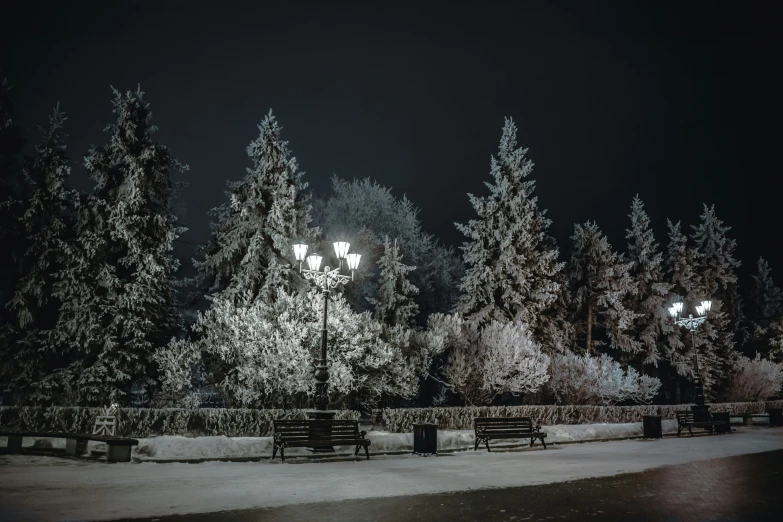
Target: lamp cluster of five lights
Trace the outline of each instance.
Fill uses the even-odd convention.
[[[711,307],[711,301],[707,300],[701,302],[699,306],[696,306],[696,310],[699,316],[703,316],[710,311]],[[677,302],[672,305],[668,310],[671,316],[674,318],[678,317],[681,313],[683,309],[683,302]]]
[[[306,259],[310,271],[319,271],[323,257],[313,252],[310,256],[306,256],[308,248],[307,244],[296,244],[292,246],[296,260],[301,264]],[[348,253],[350,244],[342,241],[333,243],[336,256],[341,262],[344,258],[349,269],[353,271],[357,269],[362,255],[354,253]]]

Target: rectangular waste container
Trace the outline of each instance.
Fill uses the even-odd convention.
[[[414,449],[412,453],[422,455],[437,454],[437,447],[438,443],[437,434],[437,424],[427,423],[413,424],[414,438]]]

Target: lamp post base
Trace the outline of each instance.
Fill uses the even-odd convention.
[[[337,410],[305,410],[309,420],[330,420],[334,419]],[[323,453],[334,453],[335,451],[334,447],[326,447],[308,448],[311,452],[316,454]]]

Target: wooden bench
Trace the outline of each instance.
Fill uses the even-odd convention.
[[[8,437],[7,452],[13,454],[22,453],[22,442],[24,437],[53,438],[66,438],[66,454],[72,456],[79,456],[87,453],[87,442],[91,440],[106,443],[107,447],[107,462],[131,462],[131,447],[139,444],[137,439],[103,435],[94,435],[48,432],[0,432],[0,436]]]
[[[730,422],[723,417],[729,415],[726,413],[721,413],[716,419],[707,411],[700,412],[686,411],[675,411],[678,424],[678,430],[677,435],[680,436],[682,431],[687,429],[691,436],[693,436],[692,428],[700,428],[706,430],[711,434],[715,432],[719,433],[726,432],[726,428],[730,429]]]
[[[490,451],[489,440],[530,438],[530,446],[532,447],[536,439],[539,439],[546,450],[545,438],[547,434],[541,431],[541,425],[534,425],[530,417],[519,417],[499,418],[479,417],[474,419],[475,439],[475,446],[474,451],[477,450],[481,442],[484,442],[488,451]]]
[[[274,459],[279,449],[282,461],[285,461],[284,450],[289,447],[305,447],[317,449],[330,449],[334,446],[347,445],[355,446],[355,456],[363,446],[367,459],[369,459],[369,453],[368,449],[371,442],[366,436],[366,431],[359,431],[357,420],[309,420],[273,420],[274,430],[272,459]]]

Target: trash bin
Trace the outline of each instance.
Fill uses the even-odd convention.
[[[643,438],[662,438],[662,416],[645,415],[643,418]]]
[[[437,424],[427,423],[413,424],[414,438],[414,454],[423,455],[437,454],[437,447],[438,443],[437,436]]]
[[[731,413],[727,411],[725,412],[713,412],[711,415],[713,421],[722,422],[725,424],[715,426],[715,433],[730,433],[732,432],[730,419]]]
[[[770,427],[783,426],[783,408],[771,408],[767,410],[769,417],[769,423]]]

